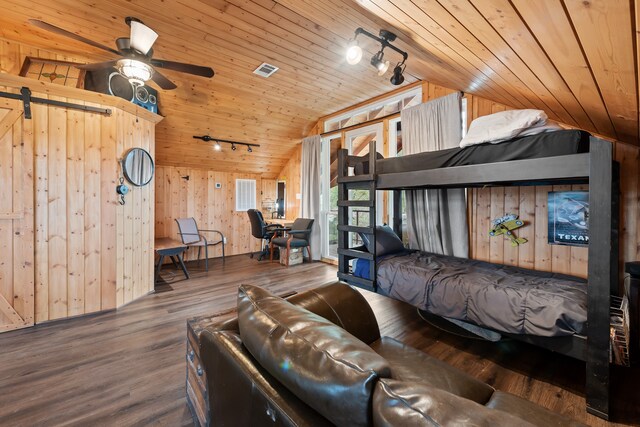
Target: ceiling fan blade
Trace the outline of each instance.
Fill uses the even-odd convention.
[[[152,80],[161,88],[165,90],[169,90],[177,88],[177,86],[162,74],[160,73],[156,70],[154,70],[154,72],[152,76]]]
[[[77,68],[83,69],[89,71],[94,71],[101,70],[106,68],[113,67],[117,64],[117,60],[112,60],[114,61],[109,61],[97,63],[88,64],[76,65]]]
[[[55,26],[39,20],[33,19],[29,19],[29,22],[35,26],[48,31],[54,33],[79,41],[92,46],[115,54],[120,56],[120,53],[116,50],[103,45],[76,34]]]
[[[130,24],[131,28],[130,37],[130,47],[145,55],[148,53],[158,37],[158,34],[153,30],[139,21],[131,19]]]
[[[177,62],[164,60],[160,59],[152,59],[151,64],[155,67],[191,74],[199,76],[206,77],[210,78],[214,76],[214,71],[212,68],[184,63]]]

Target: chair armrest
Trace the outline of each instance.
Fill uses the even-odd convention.
[[[308,234],[312,231],[309,229],[307,230],[290,230],[289,229],[288,234]]]
[[[200,232],[211,232],[218,233],[223,239],[224,237],[224,236],[222,232],[218,230],[199,229]]]

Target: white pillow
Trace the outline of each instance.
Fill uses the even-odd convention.
[[[496,143],[505,141],[513,138],[519,135],[524,131],[533,127],[545,125],[547,121],[547,115],[542,110],[526,109],[521,110],[510,110],[480,117],[473,120],[465,137],[460,141],[460,148],[483,143]]]
[[[523,131],[516,136],[519,137],[528,136],[546,132],[561,130],[565,129],[557,123],[549,120],[546,124],[532,127]]]

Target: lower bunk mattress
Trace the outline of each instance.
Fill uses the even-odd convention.
[[[378,293],[400,300],[439,316],[469,322],[501,332],[551,337],[586,333],[587,309],[587,281],[576,277],[484,262],[415,251],[378,258],[377,275]],[[355,275],[364,276],[363,272],[368,272],[367,261],[359,260],[354,269]]]

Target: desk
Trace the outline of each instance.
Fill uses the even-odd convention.
[[[157,282],[164,258],[166,256],[170,257],[174,264],[178,263],[174,257],[177,257],[178,262],[186,278],[189,279],[189,274],[183,261],[182,254],[187,248],[187,245],[170,238],[157,238],[154,243],[154,248],[159,256],[159,260],[155,268],[154,283]]]

